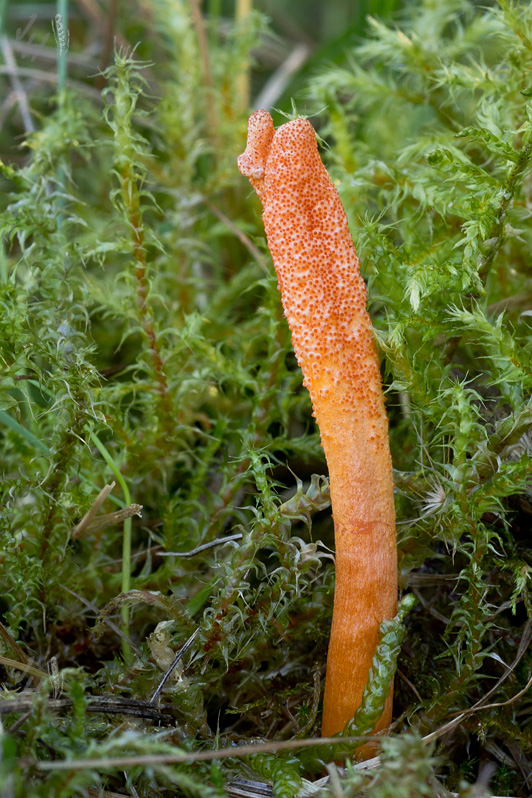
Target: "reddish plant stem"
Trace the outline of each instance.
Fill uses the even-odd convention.
[[[151,312],[147,300],[149,292],[149,285],[147,277],[147,269],[146,248],[139,192],[137,184],[132,171],[133,167],[129,164],[124,170],[122,176],[122,196],[132,233],[133,253],[135,261],[134,273],[137,283],[137,304],[139,311],[140,322],[148,343],[155,378],[164,419],[170,419],[173,411],[169,387]]]

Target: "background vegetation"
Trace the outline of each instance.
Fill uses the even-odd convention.
[[[72,5],[0,3],[2,30],[0,325],[1,559],[0,580],[1,796],[226,795],[232,779],[266,780],[281,798],[308,790],[307,781],[331,774],[321,790],[329,795],[415,796],[488,794],[527,796],[532,778],[532,653],[531,441],[532,191],[532,6],[511,0],[478,5],[468,0],[421,0],[401,9],[397,4],[297,3],[290,17],[284,5],[162,0],[102,4],[82,0]],[[396,480],[401,591],[415,594],[396,674],[395,726],[374,772],[322,764],[355,748],[278,748],[278,743],[317,737],[334,585],[333,540],[324,460],[282,312],[255,196],[236,169],[250,107],[269,104],[290,114],[292,97],[320,130],[325,160],[344,201],[366,279],[383,363]],[[188,642],[177,668],[161,689],[161,681],[177,652]],[[253,757],[243,745],[274,743]]]

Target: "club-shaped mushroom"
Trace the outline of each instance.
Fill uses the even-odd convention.
[[[249,118],[247,148],[237,161],[241,173],[248,177],[262,202],[264,225],[296,356],[310,394],[328,466],[336,545],[336,580],[332,628],[328,654],[322,728],[325,737],[342,731],[358,709],[378,639],[379,623],[394,616],[397,605],[397,560],[392,468],[379,362],[370,317],[366,310],[367,294],[342,203],[320,158],[313,128],[309,121],[297,118],[275,130],[269,113],[260,109]],[[374,730],[385,728],[391,722],[392,694]]]

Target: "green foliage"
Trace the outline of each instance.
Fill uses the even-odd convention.
[[[416,605],[416,598],[411,594],[407,594],[401,601],[397,615],[392,620],[383,620],[379,628],[379,642],[374,655],[366,686],[363,693],[361,704],[344,731],[343,736],[370,734],[382,713],[386,699],[391,690],[397,665],[397,659],[406,633],[406,629],[402,622],[407,614]]]
[[[293,798],[301,788],[302,784],[302,780],[299,772],[301,768],[299,759],[295,755],[273,753],[275,754],[258,754],[248,759],[249,763],[253,770],[262,778],[272,784],[274,794],[280,798]]]
[[[327,761],[337,759],[341,756],[352,758],[357,748],[366,741],[383,712],[386,700],[390,694],[397,666],[397,660],[406,632],[403,622],[416,603],[416,597],[410,593],[403,597],[399,604],[398,612],[394,618],[382,621],[379,628],[379,639],[362,697],[360,706],[341,734],[335,735],[339,738],[346,737],[354,737],[354,742],[339,742],[327,747],[321,746],[315,750],[309,749],[303,752],[302,758],[307,768],[322,769]]]
[[[0,699],[0,796],[165,795],[223,796],[230,778],[261,778],[273,783],[276,796],[293,798],[320,764],[356,748],[344,739],[327,758],[325,747],[238,756],[237,745],[319,736],[320,698],[333,602],[333,540],[326,469],[307,391],[303,389],[265,245],[258,202],[236,169],[236,155],[244,149],[247,112],[240,79],[267,26],[259,12],[233,24],[218,18],[214,1],[202,18],[183,0],[149,0],[142,16],[120,19],[122,35],[138,47],[119,46],[96,91],[89,78],[71,81],[58,97],[29,93],[36,129],[19,138],[16,118],[9,116],[0,163],[0,444],[1,448]],[[395,675],[395,727],[382,744],[380,768],[365,772],[350,764],[341,776],[331,764],[327,794],[376,798],[444,794],[446,789],[466,791],[488,757],[498,766],[491,784],[497,794],[527,795],[523,774],[532,768],[532,722],[526,688],[530,676],[532,464],[531,337],[532,10],[528,3],[502,1],[484,8],[468,0],[423,0],[402,11],[395,24],[372,18],[369,37],[355,45],[347,39],[341,65],[320,66],[307,82],[306,111],[316,110],[328,167],[345,203],[369,293],[386,383],[396,484],[401,588],[415,609],[385,623],[362,705],[346,732],[355,736],[369,732]],[[164,762],[166,756],[230,749],[219,761]],[[189,645],[154,702],[149,701],[186,641]],[[133,756],[133,767],[101,766],[98,759]],[[103,697],[115,702],[112,713],[93,704]],[[78,759],[95,760],[79,771],[66,764]],[[80,28],[72,27],[72,49],[80,45]],[[114,481],[102,506],[94,501]],[[65,761],[65,770],[43,767]]]
[[[364,773],[348,764],[346,776],[342,781],[342,788],[346,795],[372,796],[370,798],[431,798],[435,795],[448,794],[434,773],[438,763],[434,757],[430,746],[425,745],[419,737],[410,732],[397,737],[383,738],[382,744],[381,765],[378,770]],[[332,784],[340,782],[333,769]]]

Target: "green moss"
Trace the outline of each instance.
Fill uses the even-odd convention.
[[[71,86],[26,135],[15,159],[12,140],[2,140],[0,219],[0,432],[1,460],[0,674],[10,715],[2,715],[0,796],[88,796],[102,793],[221,796],[230,778],[262,778],[274,783],[276,795],[291,797],[314,772],[323,748],[239,757],[235,746],[319,736],[320,700],[334,592],[333,541],[325,463],[265,246],[259,205],[235,167],[244,145],[246,121],[237,79],[266,23],[256,12],[246,25],[216,26],[215,2],[203,32],[186,2],[151,1],[136,56],[121,48],[102,77],[103,95]],[[350,766],[323,791],[372,798],[430,796],[451,788],[464,796],[486,758],[495,761],[494,793],[524,796],[532,749],[531,720],[526,688],[530,674],[532,464],[531,333],[532,12],[529,3],[504,2],[484,8],[466,0],[424,0],[401,12],[395,24],[373,19],[368,37],[347,49],[340,66],[319,66],[301,102],[321,112],[313,119],[328,147],[322,154],[344,201],[370,294],[370,307],[383,360],[396,488],[401,589],[419,600],[404,622],[402,652],[394,630],[384,639],[367,692],[367,713],[377,713],[397,663],[394,731],[382,744],[382,767],[369,773]],[[198,631],[161,693],[158,717],[91,711],[94,697],[141,701],[144,713],[173,656]],[[98,528],[81,538],[72,533],[105,485],[117,482],[96,516],[107,515]],[[141,762],[142,755],[164,756],[223,748],[231,754],[216,761]],[[45,763],[88,758],[96,761],[85,769],[44,770]],[[100,767],[96,759],[135,756],[135,765]],[[110,516],[131,502],[142,506],[142,517]],[[8,663],[27,659],[38,670],[32,678]],[[141,22],[123,18],[123,29],[135,42]],[[72,47],[79,46],[79,29],[72,26]],[[209,62],[200,47],[205,33]]]

